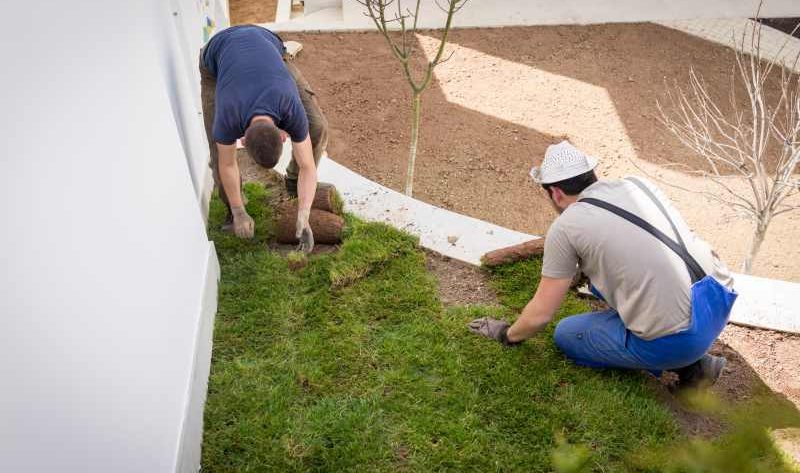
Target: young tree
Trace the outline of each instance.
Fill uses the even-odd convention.
[[[412,91],[412,112],[411,139],[405,187],[405,194],[409,196],[413,194],[414,171],[421,120],[421,97],[431,82],[434,68],[449,59],[452,54],[444,59],[444,51],[454,15],[466,4],[468,0],[440,0],[435,0],[436,4],[446,15],[446,19],[439,45],[433,60],[424,62],[421,73],[415,77],[414,62],[423,62],[417,55],[421,53],[415,46],[415,34],[417,29],[421,0],[416,0],[413,12],[409,9],[404,9],[402,0],[354,0],[366,8],[365,15],[369,17],[386,40],[393,54],[401,64],[403,73]]]
[[[751,239],[742,267],[744,273],[749,274],[773,217],[799,209],[800,205],[792,198],[800,193],[799,165],[800,161],[800,75],[794,72],[800,62],[800,53],[784,59],[789,38],[776,54],[766,57],[761,48],[762,25],[756,21],[742,33],[735,57],[728,104],[718,103],[711,95],[702,78],[692,69],[689,74],[689,85],[686,90],[676,85],[667,92],[668,108],[658,104],[662,123],[686,146],[705,159],[706,168],[691,170],[715,184],[719,191],[701,193],[748,216],[754,225]],[[745,191],[731,182],[743,179],[748,184]],[[741,104],[736,90],[744,90],[746,95]]]

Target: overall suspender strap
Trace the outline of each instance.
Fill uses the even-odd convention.
[[[693,284],[703,279],[706,275],[702,268],[687,250],[679,234],[676,232],[680,241],[680,245],[648,222],[638,216],[619,207],[599,199],[591,198],[582,198],[577,202],[584,202],[604,209],[624,219],[646,231],[658,239],[679,256],[683,260],[686,265]],[[674,224],[667,214],[671,225],[675,228]],[[661,205],[659,201],[659,206],[666,212]]]
[[[666,218],[676,236],[678,242],[682,248],[688,252],[688,251],[682,237],[673,221],[663,204],[643,182],[636,177],[630,176],[625,179],[631,182],[641,189],[655,204]]]

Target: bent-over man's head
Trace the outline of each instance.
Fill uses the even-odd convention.
[[[548,147],[542,165],[531,169],[530,175],[536,183],[540,184],[547,193],[554,207],[559,213],[564,211],[584,189],[598,181],[594,171],[597,164],[597,159],[582,152],[566,141],[562,142]]]
[[[277,164],[282,153],[283,143],[282,137],[279,129],[272,122],[265,120],[254,120],[246,130],[244,138],[244,145],[251,157],[260,165],[269,169],[274,168]]]

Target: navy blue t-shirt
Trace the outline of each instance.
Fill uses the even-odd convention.
[[[214,35],[207,45],[204,54],[204,65],[216,78],[215,112],[212,134],[216,142],[230,145],[243,136],[252,118],[257,115],[267,115],[273,119],[277,127],[287,132],[295,143],[302,141],[308,136],[308,121],[296,84],[283,60],[284,47],[281,39],[265,28],[252,25],[243,25],[228,28]]]

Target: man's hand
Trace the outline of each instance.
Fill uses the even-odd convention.
[[[483,317],[472,321],[467,325],[472,332],[497,341],[505,345],[515,345],[520,342],[513,343],[508,340],[507,336],[507,332],[510,326],[508,322],[487,317]]]
[[[252,238],[254,235],[254,221],[247,213],[243,206],[232,206],[231,211],[233,218],[233,226],[235,235],[240,238]]]
[[[309,254],[314,248],[314,237],[309,223],[310,209],[299,209],[296,225],[296,236],[299,240],[299,251],[302,251]]]

